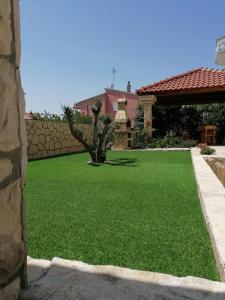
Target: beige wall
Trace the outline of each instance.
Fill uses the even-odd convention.
[[[53,121],[35,120],[26,120],[26,126],[28,142],[27,155],[28,153],[28,159],[34,159],[47,157],[61,154],[70,153],[80,152],[85,150],[83,146],[76,140],[75,140],[71,134],[67,123]],[[79,125],[83,129],[88,140],[90,139],[91,131],[90,125]]]
[[[24,101],[23,92],[21,87],[19,66],[20,62],[19,4],[17,0],[0,0],[0,300],[15,300],[18,296],[21,286],[23,287],[25,280],[26,250],[25,250],[23,217],[24,213],[23,189],[24,179],[24,173],[26,162],[26,146],[24,116]]]

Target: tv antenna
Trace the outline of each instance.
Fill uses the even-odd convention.
[[[117,72],[115,68],[113,66],[113,72],[112,70],[113,76],[113,82],[111,86],[112,89],[114,89],[115,84],[114,86],[115,80],[115,75]]]

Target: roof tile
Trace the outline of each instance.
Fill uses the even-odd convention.
[[[138,95],[141,95],[160,92],[173,91],[178,91],[194,89],[208,88],[217,87],[225,87],[225,70],[216,70],[202,67],[202,68],[195,69],[191,71],[177,75],[143,87],[136,91]]]

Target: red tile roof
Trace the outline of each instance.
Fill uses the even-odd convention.
[[[26,120],[30,120],[33,119],[33,114],[31,113],[26,113],[25,111],[24,116],[25,121]]]
[[[194,90],[208,88],[225,87],[225,70],[217,70],[205,68],[202,67],[176,76],[171,77],[149,85],[143,87],[135,91],[138,95],[151,94],[155,94],[163,92],[176,91]]]

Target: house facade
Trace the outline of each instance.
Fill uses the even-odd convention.
[[[74,108],[79,109],[82,114],[86,115],[90,115],[92,114],[91,110],[91,106],[95,103],[97,99],[101,99],[102,103],[102,114],[112,115],[111,116],[114,120],[117,110],[117,103],[118,99],[126,98],[127,102],[127,109],[128,117],[131,122],[131,126],[133,126],[135,121],[136,111],[138,103],[138,98],[137,94],[131,92],[130,89],[130,84],[128,81],[127,90],[128,91],[123,91],[112,89],[106,88],[104,92],[105,93],[103,93],[81,101],[74,104]]]

